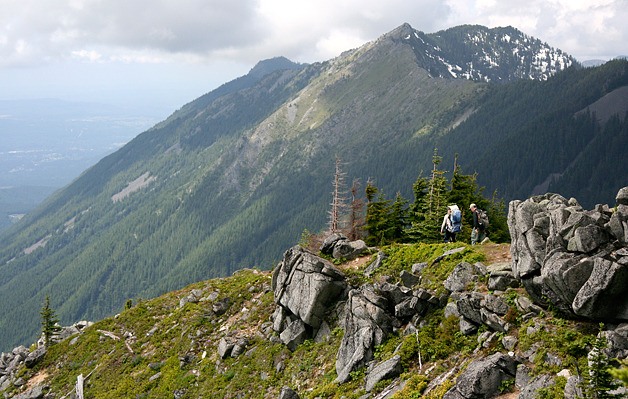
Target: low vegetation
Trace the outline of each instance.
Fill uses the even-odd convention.
[[[47,384],[58,397],[68,397],[74,389],[78,375],[85,377],[84,397],[111,398],[276,398],[284,385],[294,389],[303,398],[358,398],[365,394],[362,369],[353,372],[351,380],[344,384],[336,384],[335,359],[344,331],[336,326],[323,342],[307,341],[292,352],[277,340],[269,318],[275,308],[271,286],[271,271],[242,270],[229,277],[204,281],[153,299],[133,300],[116,316],[102,320],[87,328],[83,332],[50,347],[42,362],[31,368],[21,369],[21,376],[27,383],[21,390],[37,382]],[[440,398],[453,384],[455,373],[436,386],[429,386],[435,378],[480,356],[504,350],[499,340],[487,343],[481,338],[485,330],[469,336],[460,334],[457,317],[446,318],[442,310],[436,310],[425,316],[416,332],[409,334],[400,328],[376,349],[375,360],[385,360],[396,354],[402,358],[403,374],[398,379],[405,382],[394,395],[395,399],[418,398]],[[508,251],[508,245],[471,246],[464,244],[395,244],[379,248],[389,256],[373,276],[366,277],[362,272],[374,255],[337,265],[356,283],[394,278],[403,270],[409,271],[414,263],[427,262],[420,285],[428,290],[440,285],[456,264],[462,261],[492,263]],[[544,356],[558,357],[573,374],[587,371],[586,356],[595,343],[598,325],[553,317],[550,310],[538,317],[525,320],[513,310],[511,331],[519,340],[519,350],[524,351],[535,345],[543,347],[532,367],[532,374],[561,371]],[[218,350],[221,338],[244,339],[245,347],[239,355],[221,358]],[[435,263],[435,259],[449,249],[465,246],[463,251]],[[509,302],[526,293],[521,289],[510,289],[507,294]],[[562,392],[558,386],[543,391],[546,398],[556,397],[552,392]],[[380,392],[390,384],[389,380],[378,383],[373,392]],[[224,313],[216,309],[217,304],[228,304]],[[10,387],[5,393],[18,393],[18,387]],[[475,289],[486,290],[481,281]],[[515,388],[511,385],[503,387],[506,392]]]

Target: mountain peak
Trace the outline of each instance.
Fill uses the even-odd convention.
[[[414,33],[415,33],[415,29],[408,23],[406,22],[401,25],[388,33],[388,34],[384,35],[391,38],[397,38],[401,39],[406,38]]]
[[[388,40],[410,46],[414,52],[417,63],[434,77],[449,78],[460,78],[479,81],[506,82],[521,79],[544,80],[577,62],[574,58],[526,34],[511,26],[492,28],[480,25],[463,25],[430,34],[426,34],[413,28],[407,22],[382,37],[384,43]]]
[[[304,67],[304,64],[296,63],[283,56],[281,56],[259,61],[249,72],[250,76],[260,78],[270,73],[274,72],[278,70],[287,70],[300,69]]]

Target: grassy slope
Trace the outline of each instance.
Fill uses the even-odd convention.
[[[44,381],[58,397],[72,391],[78,375],[88,376],[85,388],[86,397],[111,398],[172,398],[175,391],[183,398],[277,398],[283,385],[293,388],[304,398],[357,398],[364,394],[363,369],[352,373],[352,380],[342,385],[335,384],[335,358],[343,333],[336,326],[327,341],[316,343],[309,340],[292,353],[274,339],[269,320],[274,308],[270,271],[243,270],[230,277],[203,281],[156,298],[139,302],[115,317],[105,319],[84,330],[82,334],[53,346],[43,361],[33,369],[22,369],[21,376],[28,381],[27,388]],[[476,335],[465,337],[458,333],[458,319],[444,319],[442,309],[426,316],[422,327],[416,335],[393,334],[375,353],[378,360],[388,359],[394,353],[401,355],[404,372],[398,381],[406,381],[405,386],[395,397],[410,398],[425,390],[428,382],[447,370],[460,369],[469,359],[504,349],[498,339],[486,348],[480,346]],[[587,353],[583,350],[597,331],[593,324],[557,319],[548,314],[524,322],[513,309],[512,317],[514,326],[509,333],[519,338],[518,352],[524,351],[536,342],[542,345],[542,353],[552,353],[563,360],[565,367],[577,363],[582,367]],[[470,247],[435,266],[424,269],[422,286],[442,291],[442,282],[459,261],[492,263],[509,260],[508,245],[490,245]],[[379,281],[384,275],[397,276],[416,262],[431,261],[446,250],[462,244],[419,245],[394,246],[383,248],[391,257],[372,279]],[[237,358],[220,359],[217,350],[220,339],[227,336],[249,340],[245,352]],[[339,265],[354,287],[366,281],[361,271],[371,261],[369,256]],[[180,300],[193,290],[201,290],[205,300],[180,306]],[[212,311],[212,304],[229,297],[230,305],[226,314],[218,315]],[[558,372],[559,368],[539,359],[532,367],[538,372]],[[451,379],[432,390],[425,397],[440,397],[453,384]],[[544,326],[532,335],[527,335],[527,326],[540,325]],[[524,294],[521,289],[508,292],[510,298]],[[391,381],[377,385],[376,392],[385,388]],[[475,289],[486,290],[480,281]],[[120,340],[112,339],[107,333],[114,333]],[[17,392],[12,386],[8,391]]]

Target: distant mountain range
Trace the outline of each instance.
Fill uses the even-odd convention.
[[[491,29],[480,26],[461,26],[427,35],[405,24],[375,40],[332,60],[306,65],[279,58],[262,61],[247,74],[191,102],[95,165],[0,236],[0,351],[33,339],[39,329],[38,313],[47,294],[65,325],[80,319],[96,320],[120,310],[128,299],[152,297],[196,281],[229,274],[244,267],[271,268],[306,229],[316,233],[325,227],[336,157],[341,158],[347,179],[371,180],[390,198],[398,192],[411,201],[413,181],[431,169],[434,149],[443,157],[444,170],[452,170],[455,158],[465,173],[475,173],[487,196],[495,192],[506,201],[550,189],[578,199],[584,204],[603,198],[612,203],[617,189],[626,185],[626,178],[617,161],[627,157],[628,131],[625,102],[605,99],[625,99],[628,82],[628,61],[615,60],[596,68],[583,68],[572,57],[511,27]]]

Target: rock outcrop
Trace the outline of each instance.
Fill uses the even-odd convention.
[[[489,398],[497,395],[503,383],[509,380],[515,380],[517,368],[517,362],[511,357],[498,352],[485,358],[472,362],[461,375],[457,378],[455,386],[444,395],[442,399],[464,399]]]
[[[568,200],[557,194],[536,196],[524,201],[512,201],[509,206],[508,224],[512,240],[511,251],[513,262],[513,272],[537,304],[544,306],[549,305],[566,315],[583,317],[594,320],[613,321],[628,320],[628,188],[623,188],[618,193],[616,207],[612,209],[605,205],[598,205],[592,210],[584,210],[575,199]]]
[[[345,316],[342,323],[345,333],[338,352],[336,363],[337,380],[340,384],[349,380],[349,374],[354,370],[365,365],[368,361],[372,360],[375,347],[381,344],[393,328],[393,319],[386,310],[389,306],[387,299],[375,292],[374,286],[366,285],[358,289],[352,290],[349,294],[345,310]]]
[[[38,364],[44,357],[47,352],[43,338],[39,338],[36,349],[30,350],[23,346],[18,346],[8,353],[0,353],[0,392],[4,391],[11,386],[21,387],[25,383],[19,375],[20,371],[23,367],[31,368]],[[93,324],[92,322],[82,321],[69,326],[60,327],[59,331],[52,337],[52,341],[57,343],[82,332],[83,329]],[[16,398],[31,399],[44,398],[49,386],[45,385],[38,385],[14,397]]]
[[[284,258],[273,272],[272,288],[277,306],[273,318],[273,329],[279,333],[282,342],[292,348],[301,343],[309,337],[315,337],[331,307],[343,297],[347,286],[344,274],[336,268],[328,261],[313,254],[299,246],[295,246],[284,253]]]

